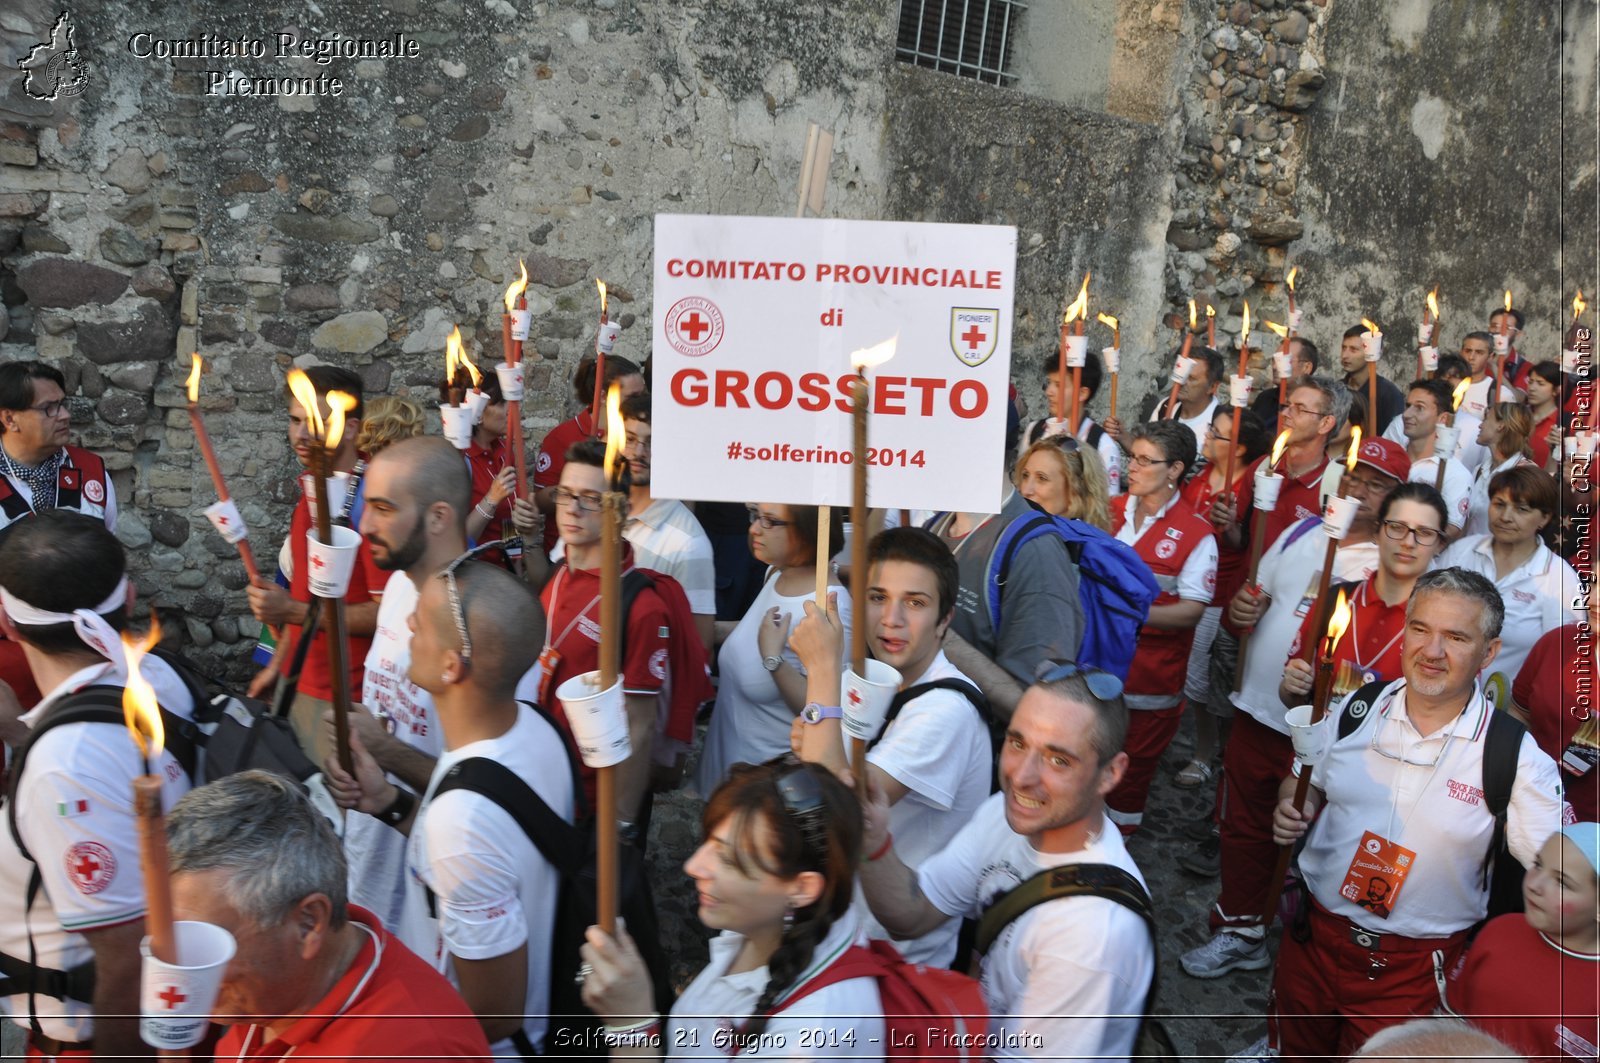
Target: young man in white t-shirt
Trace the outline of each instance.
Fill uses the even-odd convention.
[[[352,713],[351,720],[368,750],[393,781],[420,795],[426,786],[444,746],[431,695],[408,678],[411,644],[410,618],[417,604],[417,586],[466,550],[466,520],[471,504],[471,478],[460,452],[440,437],[418,437],[395,442],[374,457],[365,475],[366,500],[360,524],[375,566],[392,574],[384,588],[363,680],[362,703],[366,711]],[[351,900],[375,913],[387,928],[398,926],[406,887],[404,841],[395,831],[368,817],[351,817],[345,838]]]
[[[900,858],[914,868],[946,846],[988,796],[993,754],[987,724],[977,704],[959,689],[931,688],[908,700],[868,753],[868,776],[889,797],[891,830],[898,838]],[[957,565],[949,548],[930,532],[914,528],[893,528],[876,535],[868,546],[869,572],[864,617],[867,645],[872,657],[899,671],[901,693],[938,681],[958,681],[978,690],[943,654],[940,643],[952,617],[959,580]],[[793,729],[803,756],[837,769],[846,767],[841,721],[832,708],[839,698],[843,629],[834,610],[824,616],[806,602],[806,615],[789,638],[806,669],[808,706],[797,718]],[[955,957],[960,920],[953,917],[916,939],[896,943],[907,961],[949,967]],[[868,922],[869,937],[890,937],[879,924]]]
[[[462,788],[433,796],[452,766],[474,757],[495,760],[525,781],[553,812],[570,822],[575,814],[572,774],[564,739],[548,720],[515,700],[516,685],[533,664],[543,636],[544,616],[529,588],[499,566],[464,560],[423,581],[413,616],[410,679],[434,697],[445,746],[419,808],[410,793],[390,783],[356,738],[356,780],[329,764],[329,785],[341,804],[372,814],[408,836],[407,871],[433,898],[434,915],[408,898],[398,935],[414,951],[448,975],[479,1019],[497,1057],[515,1058],[540,1045],[546,1031],[550,996],[550,950],[560,878],[509,812],[484,795]]]
[[[1439,461],[1445,462],[1441,492],[1446,502],[1449,518],[1448,539],[1460,536],[1466,521],[1472,481],[1471,473],[1452,456],[1437,454],[1437,433],[1442,414],[1451,410],[1451,389],[1444,381],[1436,379],[1419,379],[1411,383],[1400,419],[1403,441],[1411,461],[1410,481],[1439,485]]]

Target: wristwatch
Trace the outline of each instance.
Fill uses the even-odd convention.
[[[808,724],[816,724],[826,719],[841,719],[843,714],[841,706],[824,706],[813,702],[807,704],[799,714],[802,721]]]
[[[783,664],[783,658],[779,655],[767,655],[762,658],[762,663],[765,669],[770,672],[774,672]]]

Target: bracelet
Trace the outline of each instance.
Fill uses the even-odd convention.
[[[492,518],[496,507],[492,503],[486,511],[484,507],[488,501],[487,494],[474,508],[477,513],[486,518]]]
[[[604,1024],[604,1030],[607,1035],[620,1034],[643,1030],[655,1025],[659,1025],[662,1017],[657,1013],[630,1024],[618,1025]]]
[[[603,1037],[608,1047],[616,1048],[625,1047],[653,1047],[659,1044],[662,1027],[658,1019],[645,1026],[631,1029],[623,1033],[612,1033],[608,1027]]]
[[[405,821],[415,807],[416,801],[416,796],[406,789],[396,786],[396,795],[388,806],[376,814],[376,818],[389,826],[397,826]]]
[[[892,834],[886,833],[885,839],[882,845],[876,851],[865,858],[864,863],[876,862],[886,855],[892,849],[893,843]]]

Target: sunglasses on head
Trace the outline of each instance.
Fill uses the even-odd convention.
[[[1074,676],[1081,676],[1094,696],[1104,702],[1123,695],[1123,682],[1116,675],[1098,668],[1081,666],[1075,662],[1056,663],[1052,662],[1042,662],[1037,674],[1037,681],[1041,683],[1051,683]]]
[[[457,569],[463,564],[476,559],[490,550],[515,545],[507,540],[492,540],[473,547],[454,559],[439,573],[439,577],[445,581],[453,620],[462,645],[461,656],[463,663],[470,663],[472,652],[464,611],[455,574]]]
[[[827,812],[821,782],[809,767],[789,752],[769,762],[790,769],[775,780],[774,784],[787,815],[800,831],[810,854],[821,865],[828,851]],[[740,773],[758,770],[763,766],[741,763],[733,766],[732,773]]]

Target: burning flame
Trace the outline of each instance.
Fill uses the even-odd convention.
[[[286,383],[292,395],[306,413],[309,427],[313,438],[323,438],[324,426],[320,411],[320,404],[313,384],[302,370],[295,369],[288,372]]]
[[[1362,436],[1362,430],[1360,425],[1352,426],[1346,462],[1347,471],[1353,471],[1354,466],[1357,462]]]
[[[1505,309],[1508,313],[1513,309],[1512,290],[1506,289],[1504,295],[1504,305]]]
[[[327,396],[330,412],[327,431],[327,438],[324,444],[325,449],[332,451],[337,449],[344,433],[347,414],[355,408],[357,401],[354,396],[342,391],[330,391]]]
[[[1243,305],[1243,319],[1240,344],[1247,347],[1249,334],[1251,330],[1251,325],[1250,308],[1247,300]]]
[[[1438,290],[1437,285],[1428,294],[1426,298],[1426,303],[1429,310],[1435,320],[1439,318],[1439,310],[1437,298],[1437,292]]]
[[[1114,330],[1119,328],[1119,320],[1114,316],[1103,313],[1097,313],[1097,320],[1101,323],[1106,325]]]
[[[1215,308],[1208,302],[1205,309],[1205,315],[1208,319],[1215,317]]]
[[[1063,316],[1063,324],[1079,319],[1086,320],[1088,303],[1087,292],[1091,274],[1086,272],[1077,297],[1066,309]]]
[[[1295,282],[1298,271],[1298,266],[1294,266],[1289,271],[1287,277],[1287,287],[1292,293],[1295,289]]]
[[[1378,325],[1363,317],[1362,323],[1368,333],[1374,335],[1381,335],[1381,331]]]
[[[869,348],[859,349],[853,352],[850,357],[852,368],[861,371],[879,366],[894,356],[898,340],[898,332],[894,336]]]
[[[1453,410],[1458,410],[1472,384],[1472,380],[1469,378],[1460,381],[1453,392]]]
[[[457,325],[447,339],[446,374],[446,386],[453,386],[458,371],[465,358],[459,327]]]
[[[1189,325],[1191,332],[1197,328],[1197,308],[1194,299],[1189,299]]]
[[[143,676],[140,669],[141,660],[159,642],[161,635],[159,623],[153,615],[150,629],[142,639],[135,639],[124,632],[121,636],[125,652],[128,674],[123,694],[123,705],[125,722],[146,761],[158,759],[164,747],[164,728],[156,697],[151,685]]]
[[[1290,439],[1290,429],[1284,429],[1278,436],[1271,451],[1270,460],[1270,465],[1275,468],[1279,463]]]
[[[528,274],[524,262],[519,258],[520,278],[513,282],[505,291],[504,302],[507,314],[516,309],[516,304],[528,285],[529,281]]]
[[[197,352],[192,352],[192,369],[186,383],[188,401],[191,405],[198,403],[199,395],[199,386],[203,363],[201,357]]]
[[[601,312],[602,316],[606,315],[608,303],[608,291],[607,286],[603,280],[596,278],[595,282],[601,299]]]
[[[467,352],[463,344],[458,341],[458,347],[457,356],[459,364],[466,369],[471,380],[472,389],[478,389],[483,376]]]
[[[1344,589],[1340,587],[1327,631],[1327,653],[1331,656],[1342,639],[1349,625],[1352,615]]]
[[[1573,318],[1575,322],[1580,318],[1587,305],[1584,299],[1583,299],[1581,288],[1577,290],[1572,303],[1573,309]]]
[[[1268,320],[1263,320],[1262,324],[1271,331],[1281,338],[1287,338],[1288,332],[1287,326]]]
[[[620,384],[613,382],[608,390],[606,404],[606,440],[604,460],[604,474],[608,485],[614,482],[614,470],[624,442],[625,432],[624,422],[621,413],[621,401]]]

